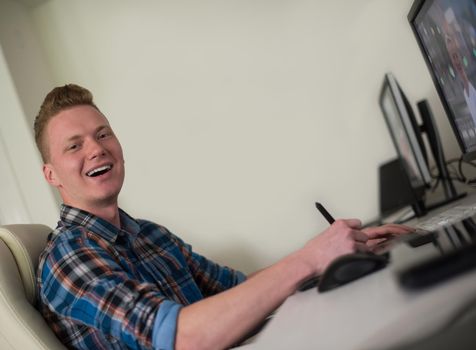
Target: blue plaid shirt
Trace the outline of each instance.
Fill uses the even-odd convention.
[[[192,251],[191,247],[163,227],[148,221],[134,219],[120,209],[121,229],[100,218],[81,210],[64,205],[61,209],[61,220],[55,230],[49,235],[47,245],[40,257],[38,272],[39,309],[60,340],[69,348],[80,349],[169,349],[174,347],[177,319],[180,308],[235,286],[247,278],[240,272],[217,264]]]

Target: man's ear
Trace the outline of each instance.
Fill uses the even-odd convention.
[[[60,185],[59,179],[57,177],[54,168],[51,164],[47,163],[48,164],[43,164],[43,173],[46,180],[50,185],[57,187]]]

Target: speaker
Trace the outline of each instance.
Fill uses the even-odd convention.
[[[382,217],[389,215],[406,206],[411,205],[414,211],[416,216],[422,216],[426,214],[426,209],[423,202],[412,187],[408,175],[400,158],[396,158],[379,166],[379,197],[380,213]]]

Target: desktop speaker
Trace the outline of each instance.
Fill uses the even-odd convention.
[[[411,205],[414,211],[416,216],[422,216],[426,214],[425,207],[413,189],[408,175],[400,158],[396,158],[379,166],[379,195],[380,213],[381,217],[384,217],[394,213],[400,209]]]

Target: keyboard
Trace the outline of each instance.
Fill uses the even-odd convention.
[[[436,231],[442,228],[453,225],[463,220],[471,217],[476,215],[476,204],[472,205],[466,205],[456,206],[446,210],[440,213],[422,221],[418,222],[415,228],[424,231]]]
[[[468,204],[453,207],[416,224],[417,232],[401,238],[400,243],[392,247],[390,252],[392,261],[391,268],[402,287],[408,289],[417,289],[427,287],[462,273],[476,268],[476,205]]]

